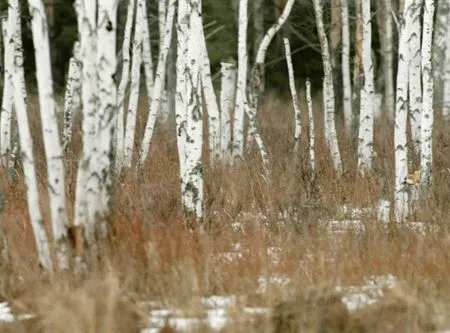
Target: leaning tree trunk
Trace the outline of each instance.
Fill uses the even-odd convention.
[[[324,71],[324,98],[325,120],[324,118],[325,126],[325,136],[327,144],[331,152],[334,167],[338,174],[342,174],[342,165],[338,143],[335,122],[335,107],[333,83],[333,75],[330,60],[330,56],[328,42],[323,23],[322,5],[320,0],[314,0],[314,8],[316,16],[316,22],[321,48]]]
[[[14,101],[17,119],[23,170],[27,196],[28,210],[37,247],[39,264],[47,271],[53,271],[53,266],[45,224],[40,210],[39,195],[33,152],[33,142],[30,130],[27,111],[26,96],[26,89],[24,77],[23,56],[21,34],[18,34],[18,38],[15,47],[13,67],[13,83]],[[19,15],[18,1],[10,1],[10,7],[17,8],[16,15]]]
[[[236,64],[233,62],[221,62],[221,82],[220,105],[221,115],[220,113],[221,131],[220,129],[221,137],[221,155],[223,160],[226,164],[231,165],[232,161],[231,120],[235,100],[236,90]]]
[[[126,19],[124,35],[122,47],[122,70],[121,79],[118,90],[118,111],[117,124],[115,132],[116,138],[115,146],[116,152],[116,170],[121,170],[124,162],[124,137],[125,133],[124,128],[124,108],[125,96],[129,81],[130,69],[130,49],[131,33],[135,8],[135,0],[129,0],[127,8],[127,17]]]
[[[362,50],[363,54],[364,86],[361,91],[360,100],[359,142],[358,153],[358,169],[361,174],[372,170],[373,146],[374,106],[374,82],[373,67],[371,55],[372,47],[372,41],[371,36],[372,34],[371,23],[370,0],[363,0],[362,4],[363,36],[363,46]]]
[[[172,37],[172,29],[175,12],[176,0],[169,0],[167,14],[167,18],[165,18],[166,25],[163,39],[160,45],[160,51],[156,74],[153,89],[153,95],[151,101],[149,113],[139,156],[139,167],[142,167],[148,155],[154,131],[157,116],[161,106],[161,99],[164,87],[164,83],[166,74],[166,68],[167,58]]]
[[[134,32],[133,45],[133,52],[131,70],[131,84],[128,111],[126,115],[126,122],[124,140],[124,145],[123,149],[124,153],[124,166],[129,169],[132,165],[132,160],[135,136],[135,131],[136,127],[140,88],[141,76],[141,68],[143,57],[143,40],[144,36],[143,32],[145,23],[144,18],[145,13],[144,10],[145,9],[144,4],[145,0],[137,0],[136,20]],[[148,92],[149,95],[152,92]]]
[[[262,40],[264,36],[264,0],[252,0],[253,18],[253,36],[254,34],[253,43],[253,54],[256,58],[256,53]]]
[[[294,140],[295,142],[294,151],[298,153],[300,152],[301,126],[301,116],[300,103],[299,103],[296,89],[295,84],[295,79],[291,55],[291,50],[289,40],[290,39],[284,38],[285,49],[287,65],[288,68],[289,82],[293,103],[294,113],[295,127]]]
[[[410,36],[411,24],[409,12],[414,0],[406,0],[404,6],[404,12],[403,17],[405,18],[402,23],[400,29],[398,64],[397,77],[396,98],[395,121],[394,137],[395,161],[395,193],[394,197],[395,205],[394,211],[397,222],[401,222],[408,215],[408,194],[406,190],[404,182],[408,174],[408,157],[407,134],[408,98],[408,69],[410,57],[408,40]]]
[[[42,123],[43,138],[47,165],[48,185],[48,192],[50,204],[52,222],[53,238],[55,245],[60,270],[68,268],[68,242],[67,235],[68,219],[66,210],[64,168],[62,157],[62,150],[58,127],[58,122],[55,102],[53,96],[53,85],[50,56],[50,49],[48,31],[48,27],[46,19],[44,6],[42,0],[28,0],[29,11],[32,15],[32,25],[33,41],[35,52],[36,69],[40,111]]]
[[[434,114],[433,102],[434,90],[433,81],[432,58],[432,46],[433,24],[433,18],[435,9],[434,0],[425,0],[423,19],[422,47],[421,52],[422,74],[422,86],[423,96],[422,100],[421,141],[421,154],[420,165],[421,177],[420,184],[430,186],[432,181],[432,166],[433,162],[432,145],[432,141]]]
[[[4,53],[4,75],[2,106],[0,116],[0,154],[2,167],[7,168],[8,161],[8,157],[11,147],[11,122],[13,109],[14,97],[13,84],[12,82],[13,78],[14,50],[16,31],[19,26],[17,24],[17,10],[14,6],[10,5],[8,9],[8,16],[5,29],[3,29]]]
[[[409,117],[411,129],[411,133],[414,151],[418,153],[420,148],[421,132],[422,89],[421,74],[421,11],[423,0],[414,0],[408,13],[410,16],[411,28],[409,40],[409,45],[410,61],[408,73],[409,77]]]
[[[352,90],[350,68],[350,35],[348,11],[348,0],[341,0],[342,31],[342,52],[341,57],[343,95],[343,102],[344,114],[345,126],[348,133],[350,134],[353,115],[352,112]]]

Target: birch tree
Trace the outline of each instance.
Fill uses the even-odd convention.
[[[53,236],[58,260],[59,268],[64,269],[68,268],[68,255],[67,232],[68,219],[66,210],[65,197],[65,184],[61,142],[59,136],[56,108],[55,102],[53,96],[53,84],[50,57],[50,49],[48,31],[48,27],[45,14],[45,9],[42,0],[28,0],[29,10],[32,17],[31,24],[35,54],[37,81],[44,146],[47,165],[48,187],[48,192],[50,204],[52,223]]]
[[[39,264],[47,271],[53,270],[49,243],[43,218],[40,208],[39,197],[33,151],[33,143],[28,120],[26,97],[26,89],[24,77],[22,41],[21,34],[18,34],[13,53],[12,76],[13,92],[14,104],[16,112],[19,136],[22,162],[28,207],[29,214],[37,248]],[[10,1],[10,8],[14,8],[13,19],[18,20],[20,16],[19,9],[19,5],[17,0]]]
[[[335,170],[340,174],[342,173],[342,165],[338,143],[335,124],[335,108],[333,82],[333,75],[330,60],[330,56],[328,42],[323,23],[322,5],[321,0],[313,0],[316,17],[316,22],[321,48],[324,72],[324,88],[323,92],[325,117],[324,124],[325,122],[325,136],[327,144],[330,150]]]
[[[422,88],[423,93],[421,119],[421,154],[420,163],[421,179],[420,181],[422,185],[430,185],[432,181],[432,165],[433,161],[432,146],[432,140],[434,116],[433,100],[434,92],[432,62],[432,46],[433,24],[433,20],[435,8],[434,0],[425,0],[424,3],[423,26],[421,54]]]
[[[348,0],[341,0],[342,31],[342,51],[341,55],[342,67],[343,98],[344,117],[346,130],[350,132],[352,121],[353,114],[352,111],[352,91],[350,71],[350,37],[348,11]]]
[[[185,217],[201,221],[203,217],[203,179],[202,146],[203,136],[202,107],[200,95],[201,91],[201,79],[200,75],[203,51],[201,37],[202,22],[201,15],[201,1],[191,1],[188,3],[189,17],[189,34],[190,38],[188,48],[188,54],[185,73],[186,73],[186,111],[187,115],[186,138],[185,150],[186,154],[185,187],[182,194],[183,198]]]
[[[408,173],[408,157],[407,134],[408,98],[408,69],[410,57],[408,40],[411,34],[411,15],[408,14],[413,4],[413,0],[405,0],[402,22],[400,28],[397,77],[396,96],[395,121],[394,138],[395,160],[395,192],[394,199],[395,203],[394,207],[395,217],[397,222],[401,222],[408,214],[408,195],[404,183]]]
[[[230,165],[232,162],[232,153],[231,130],[231,119],[234,106],[236,91],[236,64],[233,62],[221,62],[221,81],[220,104],[220,119],[221,127],[220,131],[221,135],[221,154],[224,162]]]
[[[91,233],[90,239],[96,236],[98,240],[104,240],[106,236],[106,219],[109,213],[110,204],[113,193],[114,164],[113,157],[115,136],[114,133],[116,127],[117,117],[117,86],[115,80],[117,63],[116,54],[117,10],[118,2],[109,0],[98,0],[98,17],[97,26],[98,46],[96,62],[96,66],[98,82],[98,91],[99,103],[96,111],[99,115],[99,137],[96,141],[98,148],[98,160],[95,162],[100,183],[99,195],[97,199],[99,201],[97,213],[99,220],[94,230],[85,230]]]
[[[264,34],[264,0],[251,0],[252,2],[253,16],[253,29],[254,33],[253,44],[253,53],[256,57],[256,53],[263,38]]]
[[[409,40],[409,44],[410,62],[408,71],[409,79],[409,116],[414,150],[419,153],[421,131],[420,127],[421,121],[422,88],[421,75],[421,9],[423,0],[414,0],[408,13],[411,18],[404,18],[410,20],[411,24],[411,28]]]
[[[443,70],[444,74],[443,81],[443,118],[447,120],[450,119],[450,27],[449,29],[450,21],[450,4],[446,3],[447,17],[447,28],[445,42],[445,51],[443,65],[444,66]],[[445,1],[442,2],[445,3]]]
[[[242,158],[244,147],[244,117],[248,107],[248,102],[246,93],[247,89],[247,81],[248,59],[247,47],[248,5],[248,0],[239,0],[239,10],[238,43],[238,68],[237,79],[236,98],[233,127],[233,153],[234,159]]]
[[[301,112],[295,85],[295,79],[291,55],[291,50],[289,40],[290,39],[284,38],[285,49],[287,65],[288,68],[289,82],[293,103],[294,111],[295,127],[295,131],[294,135],[295,145],[294,150],[298,153],[300,149],[301,127]]]
[[[166,29],[166,19],[168,7],[168,0],[158,0],[158,17],[159,37],[159,44],[162,49],[162,47],[163,43],[165,34],[167,30]],[[159,51],[161,54],[161,49]]]
[[[128,0],[127,15],[125,26],[124,37],[122,45],[122,71],[121,80],[118,89],[118,113],[116,131],[115,130],[116,140],[115,144],[116,148],[116,169],[121,170],[124,160],[124,110],[125,94],[129,83],[130,65],[130,51],[131,33],[135,8],[135,0]]]
[[[135,136],[139,99],[141,75],[141,69],[143,53],[144,37],[143,31],[145,30],[144,11],[145,9],[144,4],[145,0],[137,0],[136,20],[132,47],[133,51],[131,70],[131,84],[128,111],[126,115],[126,123],[124,139],[124,145],[123,149],[124,155],[124,166],[130,168],[132,164],[132,160]]]
[[[3,89],[2,106],[0,116],[0,150],[2,167],[7,168],[8,155],[11,148],[11,122],[13,109],[14,99],[13,83],[12,82],[14,58],[14,36],[16,35],[17,25],[17,10],[11,3],[8,9],[8,17],[4,23],[2,31],[4,43],[4,80]]]
[[[361,92],[360,101],[359,141],[358,152],[358,168],[361,174],[372,169],[373,147],[373,134],[374,112],[374,82],[373,67],[371,55],[372,47],[372,41],[371,36],[372,34],[371,23],[370,0],[364,0],[362,4],[363,36],[362,55],[364,75],[364,86]]]
[[[309,140],[309,144],[308,148],[310,160],[310,165],[312,170],[315,170],[316,165],[315,160],[315,129],[314,120],[313,107],[311,95],[311,87],[310,80],[311,79],[307,78],[306,83],[306,95],[308,112],[308,116]]]
[[[74,110],[79,106],[78,104],[79,98],[77,96],[80,90],[81,86],[81,71],[79,49],[80,47],[79,42],[75,42],[74,46],[73,57],[70,58],[69,63],[69,67],[66,88],[64,100],[64,115],[63,140],[63,150],[66,151],[70,142],[72,137],[73,117]]]
[[[167,18],[163,19],[166,23],[165,32],[163,35],[163,39],[160,45],[160,50],[159,57],[153,90],[153,96],[151,101],[149,113],[139,156],[139,166],[141,167],[145,161],[148,155],[158,112],[161,106],[161,100],[164,86],[167,58],[172,37],[172,29],[175,12],[176,0],[169,0],[167,14]]]

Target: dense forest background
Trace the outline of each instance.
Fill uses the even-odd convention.
[[[287,69],[284,54],[283,37],[288,37],[291,42],[293,62],[298,83],[303,82],[307,76],[311,78],[313,88],[321,90],[322,74],[322,62],[312,0],[298,0],[288,21],[269,48],[266,61],[266,77],[267,87],[281,94],[288,94]],[[238,0],[203,0],[203,20],[213,75],[219,73],[221,59],[237,58],[237,19]],[[45,0],[49,22],[55,89],[60,92],[64,89],[69,60],[72,54],[73,44],[77,39],[77,24],[73,0]],[[335,59],[335,68],[339,69],[340,59],[340,25],[339,0],[324,0],[324,21],[330,40],[332,55]],[[34,87],[34,61],[32,39],[29,22],[30,17],[26,0],[21,0],[25,69],[30,88]],[[156,62],[159,43],[157,1],[148,0],[148,10],[153,56]],[[264,0],[264,26],[267,30],[280,14],[284,6],[285,0]],[[249,1],[249,21],[248,32],[250,65],[256,52],[254,43],[255,29],[253,23],[254,19],[252,1]],[[375,73],[383,65],[379,63],[379,44],[377,20],[373,19],[373,42]],[[119,12],[119,30],[118,51],[121,45],[126,16],[126,1],[120,1]],[[351,40],[355,40],[355,25],[354,2],[349,2]],[[6,15],[7,0],[0,0],[0,8],[2,15]],[[338,93],[341,80],[335,75],[335,81]],[[378,4],[374,3],[372,10],[375,19]],[[219,84],[218,75],[215,75],[214,83]],[[355,43],[352,43],[352,54],[355,55],[354,47]],[[335,74],[340,75],[341,70],[335,70]]]

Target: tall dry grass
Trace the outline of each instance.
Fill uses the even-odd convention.
[[[317,169],[314,173],[307,168],[306,129],[302,135],[303,150],[300,156],[294,155],[293,112],[291,104],[269,94],[260,112],[261,133],[268,148],[273,170],[273,178],[270,184],[265,181],[259,155],[255,147],[232,169],[219,166],[205,165],[205,221],[207,234],[183,228],[178,177],[178,159],[173,126],[158,124],[147,163],[139,177],[133,172],[123,172],[118,178],[114,210],[111,217],[109,244],[102,262],[89,275],[77,277],[62,275],[50,281],[43,279],[37,266],[34,241],[29,223],[25,191],[19,166],[19,182],[13,186],[2,173],[0,180],[5,200],[3,219],[8,236],[12,267],[10,273],[2,275],[0,294],[5,300],[20,300],[20,309],[28,309],[38,314],[37,327],[43,332],[60,332],[62,319],[74,324],[74,331],[103,331],[93,328],[94,317],[116,319],[115,310],[125,296],[131,309],[130,295],[138,295],[141,300],[158,300],[168,305],[194,307],[192,300],[199,296],[215,294],[236,294],[245,296],[247,304],[274,307],[282,301],[314,305],[315,311],[334,302],[324,302],[322,297],[299,296],[311,289],[361,283],[367,275],[393,274],[405,283],[400,292],[387,298],[386,302],[351,316],[351,324],[328,332],[342,331],[383,332],[365,324],[391,313],[391,302],[400,308],[398,317],[387,319],[387,325],[418,307],[421,316],[436,318],[447,310],[450,303],[450,239],[447,228],[450,217],[450,178],[448,157],[450,153],[450,126],[437,117],[434,139],[434,185],[429,196],[417,204],[417,209],[411,218],[439,228],[439,232],[419,235],[394,224],[388,230],[382,229],[371,216],[363,218],[367,231],[360,233],[350,232],[339,237],[327,235],[320,222],[334,217],[342,204],[367,207],[374,206],[383,195],[384,179],[391,195],[393,191],[393,124],[384,119],[377,120],[375,148],[377,154],[374,172],[363,179],[357,176],[355,148],[342,130],[342,119],[337,120],[341,152],[345,171],[341,179],[336,178],[328,151],[324,144],[320,96],[314,99],[317,134],[316,151]],[[75,120],[77,129],[66,159],[68,208],[72,216],[77,163],[81,142],[79,117]],[[49,218],[45,184],[46,171],[37,109],[30,108],[44,215]],[[293,298],[291,289],[271,286],[265,294],[256,293],[259,277],[273,274],[289,277],[298,295]],[[221,260],[219,254],[228,251],[237,243],[247,250],[238,261]],[[273,325],[235,326],[224,329],[232,331],[274,331],[278,319],[274,317]],[[137,136],[142,137],[146,102],[141,102]],[[280,250],[279,263],[275,266],[267,252],[268,245]],[[243,231],[234,231],[231,222],[241,219]],[[414,332],[423,332],[425,325],[414,325]],[[131,311],[127,316],[137,322],[136,312]],[[305,329],[301,321],[292,327]],[[313,325],[310,332],[323,332]],[[424,302],[433,303],[434,307],[423,307]],[[242,212],[254,213],[242,219]],[[447,323],[433,322],[434,328]],[[115,304],[106,314],[107,304]],[[417,158],[413,158],[413,167],[417,167]],[[137,328],[130,323],[130,332]],[[285,214],[280,225],[280,213]],[[115,274],[111,278],[110,266]]]

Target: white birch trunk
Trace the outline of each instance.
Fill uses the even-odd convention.
[[[289,78],[289,82],[293,103],[294,113],[295,127],[295,131],[294,135],[295,145],[294,150],[299,153],[300,150],[301,126],[301,112],[296,89],[295,84],[295,79],[291,55],[291,50],[289,40],[290,39],[284,38],[285,51]]]
[[[221,130],[220,128],[221,138],[221,152],[223,161],[230,166],[232,161],[231,122],[232,112],[233,112],[236,94],[236,63],[221,62],[221,82],[220,105],[221,112],[220,116]]]
[[[410,15],[411,29],[409,39],[409,45],[410,61],[408,73],[409,77],[409,115],[413,147],[418,154],[420,147],[421,126],[422,94],[421,71],[421,9],[423,0],[414,0],[412,4],[411,9],[407,14]]]
[[[144,4],[145,0],[137,0],[136,22],[135,26],[133,42],[133,52],[131,70],[131,84],[128,111],[126,117],[126,123],[124,141],[124,146],[123,150],[124,154],[123,165],[128,168],[130,168],[132,164],[132,160],[135,136],[140,87],[141,75],[141,68],[143,56],[143,40],[144,36],[143,32],[145,23],[143,19],[144,15],[143,10],[145,9]]]
[[[361,92],[359,131],[358,164],[358,169],[361,174],[372,170],[373,146],[374,103],[374,82],[372,58],[371,57],[372,46],[371,33],[372,35],[371,23],[370,0],[366,0],[361,2],[362,8],[363,41],[362,50],[362,55],[364,75],[364,86]]]
[[[342,33],[342,53],[341,57],[342,65],[343,95],[343,103],[345,126],[348,133],[350,133],[351,127],[353,121],[352,102],[352,91],[350,69],[350,33],[349,29],[348,6],[348,0],[341,0]]]
[[[117,119],[117,86],[115,81],[116,69],[117,65],[116,50],[117,14],[117,1],[105,0],[98,0],[98,21],[97,25],[98,45],[96,66],[98,82],[98,90],[99,104],[97,110],[99,117],[99,138],[97,139],[98,159],[96,165],[98,177],[100,178],[100,186],[98,199],[98,213],[99,219],[97,224],[95,230],[91,230],[91,237],[95,234],[98,240],[105,240],[107,231],[106,220],[109,213],[110,204],[113,193],[114,159],[113,161],[114,151],[115,131]]]
[[[342,174],[342,165],[338,143],[335,122],[335,103],[334,98],[333,77],[330,59],[330,55],[327,37],[325,31],[323,23],[322,5],[320,0],[314,0],[314,7],[316,15],[316,22],[321,48],[324,71],[324,89],[323,93],[325,114],[325,136],[327,144],[331,152],[334,167],[338,174]]]
[[[47,21],[45,14],[45,9],[42,0],[28,0],[29,10],[32,16],[32,28],[36,65],[37,82],[39,95],[39,102],[46,159],[47,164],[48,190],[52,221],[53,236],[60,270],[68,268],[68,255],[67,232],[68,219],[66,210],[65,197],[65,188],[64,169],[62,157],[62,149],[59,134],[56,107],[53,95],[53,85],[50,56],[50,50]]]
[[[74,110],[78,107],[78,96],[79,90],[81,86],[80,82],[81,78],[81,69],[79,55],[79,42],[75,42],[74,49],[74,56],[70,58],[69,65],[68,75],[65,94],[64,101],[64,117],[63,140],[63,150],[66,151],[70,142],[72,137],[73,117]]]
[[[148,155],[158,113],[161,107],[161,102],[165,79],[167,58],[170,46],[172,35],[172,30],[175,13],[176,0],[169,0],[166,22],[164,37],[160,44],[160,51],[156,74],[153,89],[153,95],[151,101],[149,113],[139,156],[139,167],[142,167]]]
[[[447,28],[445,42],[445,50],[443,66],[444,77],[443,78],[443,111],[442,111],[444,119],[449,120],[450,118],[450,4],[447,4]]]
[[[180,169],[180,184],[182,196],[181,196],[183,208],[186,204],[184,195],[186,186],[186,150],[187,138],[186,134],[187,128],[187,102],[186,98],[187,90],[187,84],[185,75],[185,71],[187,63],[189,34],[189,10],[187,0],[178,0],[177,17],[177,48],[176,71],[176,88],[175,105],[176,123],[177,141]]]
[[[248,109],[247,90],[247,81],[248,59],[247,45],[248,9],[248,0],[239,0],[239,15],[238,38],[238,68],[237,79],[236,98],[233,129],[233,159],[242,158],[244,149],[244,116]]]
[[[308,148],[310,160],[310,165],[312,170],[314,171],[316,166],[315,161],[315,127],[314,120],[313,107],[311,95],[311,86],[309,78],[307,78],[306,83],[306,95],[308,112],[309,138],[309,146]]]
[[[97,200],[99,193],[100,181],[95,165],[98,159],[98,152],[95,142],[97,138],[98,119],[97,114],[98,98],[96,64],[97,43],[96,28],[96,15],[97,1],[87,0],[75,0],[75,8],[77,12],[78,26],[80,38],[80,50],[82,62],[82,90],[83,120],[82,124],[83,142],[77,177],[74,212],[75,210],[74,226],[79,227],[84,226],[86,240],[89,244],[93,243],[92,235],[87,231],[93,230],[97,218],[96,213],[98,211]]]
[[[166,19],[168,8],[168,0],[158,0],[158,17],[159,37],[159,42],[160,48],[159,53],[161,54],[162,48],[163,50],[164,37],[166,33]]]
[[[393,43],[392,20],[392,4],[391,0],[383,0],[384,2],[383,20],[385,25],[384,30],[384,41],[385,39],[383,50],[383,67],[385,103],[385,107],[387,111],[387,114],[390,119],[394,119],[393,118],[395,107],[395,102],[393,75],[394,72],[393,67],[393,52],[392,47]]]
[[[48,239],[44,221],[40,210],[39,195],[37,183],[33,152],[33,143],[29,125],[26,100],[26,89],[24,77],[23,59],[23,55],[21,34],[18,34],[16,41],[12,66],[11,70],[13,89],[14,104],[16,112],[22,161],[29,214],[38,252],[38,260],[40,265],[47,271],[53,271],[53,266]],[[19,19],[19,9],[17,0],[10,1],[10,7],[15,8],[13,16],[15,15],[17,20]]]
[[[153,85],[154,81],[153,70],[153,64],[151,48],[151,38],[150,34],[148,18],[147,13],[147,8],[146,1],[142,1],[142,5],[143,7],[141,12],[142,18],[142,61],[144,69],[145,80],[149,107],[150,107],[151,99],[153,95]],[[138,0],[138,5],[139,7],[140,0]],[[139,15],[139,9],[136,14]]]
[[[433,162],[432,145],[432,140],[434,116],[433,100],[434,94],[433,78],[432,59],[432,47],[433,25],[433,20],[435,8],[434,0],[425,0],[423,19],[423,28],[421,53],[423,98],[422,97],[421,140],[421,156],[420,160],[421,182],[422,186],[427,185],[431,185],[432,179],[432,166]]]
[[[201,66],[203,59],[203,51],[201,37],[202,22],[201,15],[201,1],[191,1],[189,4],[189,39],[188,54],[185,73],[186,73],[187,92],[185,96],[187,103],[186,107],[187,111],[186,144],[186,163],[185,182],[186,186],[182,194],[184,198],[184,210],[186,218],[195,218],[196,221],[201,221],[203,217],[203,174],[202,153],[203,131],[201,92]]]
[[[116,170],[122,170],[124,159],[124,116],[125,112],[124,107],[125,96],[129,81],[130,69],[130,51],[131,33],[135,8],[135,0],[129,0],[127,8],[127,15],[125,27],[124,36],[122,47],[122,70],[121,81],[118,90],[118,112],[116,132]]]
[[[199,36],[202,48],[202,56],[203,58],[201,66],[201,81],[202,89],[208,116],[208,122],[209,134],[208,138],[210,159],[211,164],[213,164],[220,159],[220,117],[219,108],[216,95],[213,86],[210,67],[210,63],[207,50],[206,39],[205,39],[203,27],[201,27]]]
[[[410,36],[411,23],[410,20],[411,17],[408,12],[411,8],[413,0],[405,0],[403,16],[405,18],[400,27],[399,48],[396,95],[395,121],[394,138],[395,160],[395,190],[394,199],[395,203],[394,208],[395,217],[397,222],[401,222],[408,215],[408,194],[405,187],[404,182],[408,174],[408,157],[407,134],[408,98],[408,69],[410,56],[408,40]]]
[[[4,24],[2,29],[4,44],[4,76],[2,106],[0,116],[0,150],[1,164],[5,169],[7,166],[8,157],[11,147],[11,122],[13,109],[14,99],[13,82],[12,82],[14,59],[14,38],[18,26],[17,23],[17,9],[10,5],[8,9],[8,17],[5,26]]]

